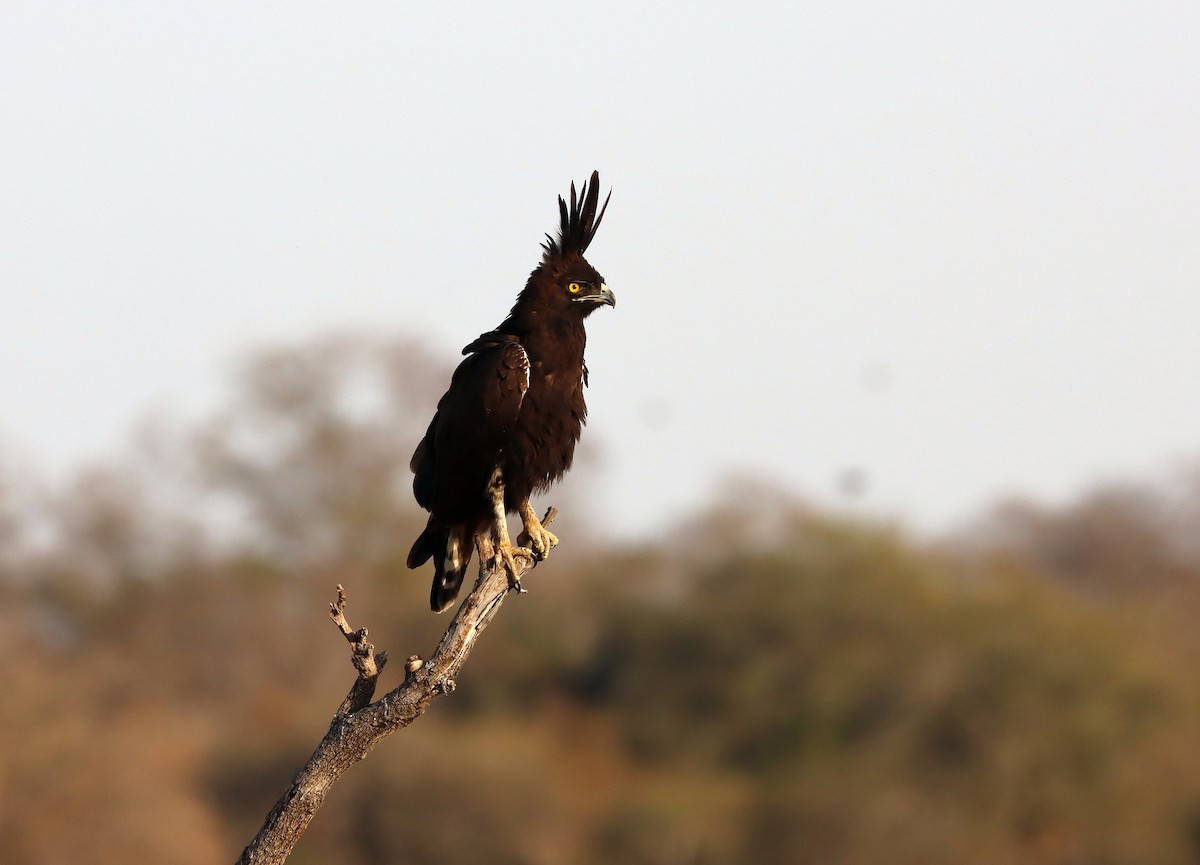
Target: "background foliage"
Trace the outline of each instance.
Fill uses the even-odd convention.
[[[587,525],[586,468],[558,495],[564,546],[529,580],[530,594],[508,605],[465,669],[456,692],[349,772],[293,855],[294,863],[632,863],[1182,863],[1200,861],[1200,646],[1193,623],[1200,608],[1200,475],[1183,472],[1167,484],[1108,486],[1060,508],[1008,501],[952,538],[919,542],[895,527],[819,511],[769,486],[742,482],[656,541],[634,548],[601,543]],[[429,652],[447,621],[426,611],[427,575],[404,570],[403,557],[422,520],[408,493],[407,459],[447,374],[411,344],[344,337],[261,353],[245,366],[225,409],[197,425],[149,424],[123,457],[48,486],[11,454],[0,465],[0,831],[7,861],[37,864],[232,861],[319,737],[352,679],[346,648],[324,614],[338,581],[350,590],[349,616],[395,657]]]

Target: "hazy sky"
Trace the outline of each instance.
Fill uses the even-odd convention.
[[[591,420],[582,445],[603,458],[595,510],[624,532],[691,507],[730,472],[759,473],[822,502],[837,502],[844,472],[859,470],[867,482],[858,506],[928,528],[943,527],[1008,491],[1061,498],[1099,477],[1155,472],[1200,450],[1200,6],[1194,2],[669,4],[38,3],[4,2],[0,47],[0,442],[56,473],[117,449],[140,414],[163,405],[198,417],[218,402],[232,361],[252,347],[348,327],[420,333],[450,362],[462,346],[503,318],[556,222],[555,196],[597,167],[614,197],[590,256],[620,301],[590,318]]]

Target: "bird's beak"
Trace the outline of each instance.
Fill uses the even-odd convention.
[[[605,284],[601,284],[599,292],[584,294],[571,298],[574,303],[596,304],[603,304],[615,307],[616,303],[615,296],[609,288]]]

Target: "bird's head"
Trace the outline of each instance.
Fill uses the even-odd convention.
[[[605,283],[604,278],[577,252],[551,263],[544,262],[532,276],[530,282],[535,288],[540,303],[545,307],[568,311],[581,316],[586,316],[601,305],[616,306],[615,296]]]
[[[569,202],[559,197],[560,226],[557,237],[546,236],[542,261],[531,275],[514,313],[526,303],[543,310],[554,310],[583,317],[602,305],[615,306],[615,297],[598,271],[588,263],[583,254],[591,242],[604,214],[611,190],[603,205],[599,206],[599,173],[594,171],[577,196],[575,186],[571,185]]]

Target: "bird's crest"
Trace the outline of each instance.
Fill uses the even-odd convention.
[[[568,255],[572,252],[582,254],[590,244],[605,212],[612,190],[597,213],[599,190],[598,171],[593,171],[589,182],[585,182],[577,199],[575,184],[571,183],[569,204],[559,195],[560,227],[557,240],[546,234],[544,261]]]

